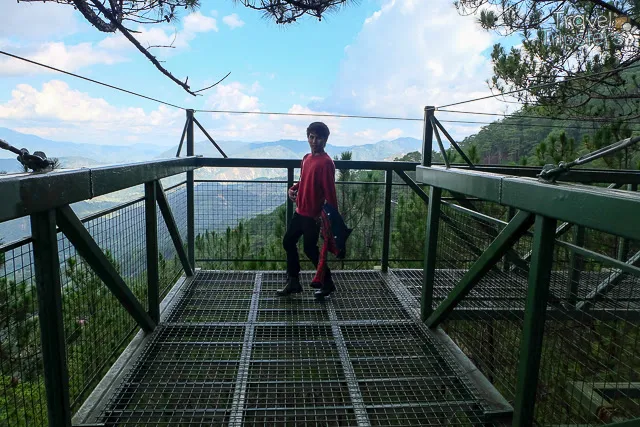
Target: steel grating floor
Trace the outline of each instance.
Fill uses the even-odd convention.
[[[284,273],[264,272],[246,273],[198,271],[194,280],[188,282],[163,323],[154,332],[95,421],[107,425],[230,425],[234,426],[309,425],[336,426],[487,425],[489,408],[454,356],[419,320],[416,300],[393,272],[385,275],[375,271],[334,272],[337,291],[323,302],[315,301],[311,289],[290,298],[278,298],[273,294],[284,283]],[[310,283],[312,273],[302,273],[301,283]]]
[[[459,304],[452,313],[452,319],[459,315],[466,319],[473,315],[482,316],[494,310],[509,311],[522,314],[524,312],[527,288],[527,278],[515,274],[491,270],[469,293]],[[640,289],[637,285],[637,278],[626,275],[612,291],[594,304],[592,312],[602,315],[608,312],[628,315],[632,315],[640,310]],[[439,269],[436,272],[434,290],[434,307],[444,300],[464,275],[467,270]],[[421,298],[423,274],[423,269],[394,270],[394,273],[414,299],[418,305]],[[585,299],[589,293],[606,281],[609,275],[609,271],[597,272],[582,272],[577,295],[578,302]],[[550,289],[552,296],[562,297],[566,295],[566,286],[568,271],[552,271]]]

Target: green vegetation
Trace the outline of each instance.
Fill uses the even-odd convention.
[[[133,337],[137,325],[102,282],[80,257],[72,256],[61,265],[63,312],[72,409],[76,411]],[[47,426],[47,416],[37,303],[35,285],[31,280],[13,280],[19,272],[7,272],[0,279],[0,364],[4,393],[0,393],[0,426]],[[181,266],[176,258],[168,260],[160,255],[159,269],[161,294],[165,294],[174,283]],[[146,273],[129,277],[124,276],[126,282],[141,302],[146,306]],[[108,250],[106,254],[119,272],[120,266]],[[0,256],[0,271],[6,271],[4,252]]]
[[[555,423],[559,420],[593,419],[594,415],[577,411],[565,387],[570,381],[634,381],[640,367],[635,350],[638,334],[637,326],[626,322],[594,322],[587,323],[550,322],[545,339],[541,390],[538,396],[538,417],[541,422]],[[136,325],[102,283],[80,258],[74,256],[65,260],[62,266],[64,316],[72,406],[76,410],[131,339]],[[0,426],[46,425],[46,409],[35,289],[29,275],[4,267],[6,254],[0,254],[0,268],[6,271],[0,281],[0,362],[4,392],[0,397]],[[627,124],[612,124],[593,130],[585,127],[583,122],[572,123],[578,127],[551,131],[547,128],[503,126],[514,121],[533,120],[514,117],[487,127],[461,143],[473,162],[540,165],[569,160],[632,134]],[[223,231],[208,230],[196,236],[196,259],[207,259],[198,266],[207,269],[255,270],[285,270],[285,256],[281,243],[286,228],[284,203],[271,212],[257,215]],[[334,269],[368,269],[380,264],[382,244],[385,179],[383,171],[338,170],[338,194],[340,209],[348,225],[355,228],[348,245],[348,258],[343,261],[329,260]],[[459,321],[446,325],[460,346],[488,376],[505,396],[511,397],[521,331],[519,323],[495,319],[488,321]],[[391,266],[399,268],[420,268],[424,250],[426,207],[424,201],[394,176],[392,193]],[[637,150],[630,150],[600,160],[588,167],[618,168],[639,167],[640,155]],[[176,258],[167,259],[161,255],[159,261],[162,295],[173,285],[180,266]],[[617,255],[617,238],[590,232],[588,236],[588,247],[613,257]],[[146,304],[146,275],[144,271],[125,274],[125,280],[140,300]],[[505,219],[506,209],[498,205],[478,203],[481,212]],[[135,254],[106,254],[119,270],[118,260],[143,256],[140,247]],[[565,352],[568,356],[560,365],[554,357],[562,347],[577,347]],[[420,161],[421,153],[413,152],[395,160],[400,161]],[[607,266],[588,262],[583,271],[597,271]],[[195,315],[196,320],[225,320],[203,313]],[[637,405],[627,402],[625,413],[633,413]],[[447,268],[465,268],[464,260],[453,261],[460,263]],[[350,152],[341,154],[341,159],[350,160]],[[566,264],[558,263],[558,270],[566,269]],[[625,374],[623,367],[627,368],[631,376]],[[312,269],[307,262],[302,268]]]

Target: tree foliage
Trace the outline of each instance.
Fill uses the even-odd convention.
[[[197,92],[213,87],[193,91],[188,83],[188,77],[183,81],[174,76],[150,53],[150,49],[156,47],[171,47],[169,46],[143,46],[133,35],[134,31],[128,27],[132,24],[141,24],[150,25],[164,23],[174,23],[178,21],[183,13],[188,13],[198,10],[201,5],[200,0],[18,0],[18,2],[46,2],[69,6],[81,13],[84,18],[100,32],[112,33],[119,32],[125,36],[157,69],[189,93],[195,96]],[[348,3],[352,3],[357,0],[232,0],[250,9],[260,11],[268,18],[279,24],[288,24],[296,21],[306,15],[312,16],[320,20],[327,14],[338,10],[342,6]]]
[[[640,97],[636,69],[619,71],[636,64],[640,56],[638,15],[640,11],[638,2],[634,0],[618,0],[607,2],[600,0],[583,0],[579,1],[559,0],[541,2],[534,0],[459,0],[455,3],[461,14],[478,14],[481,27],[504,36],[519,35],[522,40],[521,46],[508,48],[499,43],[493,46],[492,55],[494,74],[488,85],[497,92],[505,94],[514,91],[521,91],[510,95],[527,105],[535,104],[549,107],[547,111],[553,115],[567,110],[576,116],[589,117],[612,115],[613,109],[619,117],[631,118],[640,117],[638,101]]]

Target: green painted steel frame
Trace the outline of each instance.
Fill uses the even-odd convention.
[[[80,220],[69,206],[56,208],[56,221],[60,229],[73,245],[78,253],[89,265],[96,274],[105,284],[123,306],[136,321],[142,329],[148,332],[153,331],[156,324],[148,314],[105,255],[93,239]]]
[[[526,211],[580,225],[635,240],[640,240],[640,227],[637,227],[637,219],[640,215],[640,194],[632,192],[570,184],[555,184],[541,183],[534,179],[512,177],[468,170],[444,169],[440,167],[419,167],[417,169],[417,179],[426,184],[520,209]]]
[[[539,215],[535,219],[533,245],[533,252],[529,274],[526,304],[523,323],[523,331],[520,349],[514,411],[513,426],[532,426],[534,419],[535,397],[538,381],[545,321],[545,314],[549,293],[551,273],[554,252],[556,220]]]
[[[196,159],[192,157],[114,166],[81,169],[72,171],[54,171],[49,173],[8,176],[0,176],[0,192],[3,196],[3,202],[0,206],[0,223],[5,221],[81,201],[142,184],[151,180],[164,178],[198,168],[196,164]]]
[[[441,212],[441,199],[442,189],[435,187],[431,187],[430,192],[428,208],[428,215],[426,228],[425,247],[425,260],[422,286],[421,307],[421,318],[424,322],[433,312],[433,295],[435,276],[437,253],[437,243],[438,239],[439,223]]]
[[[427,106],[424,110],[424,126],[423,141],[422,150],[423,156],[421,164],[424,166],[432,166],[433,133],[433,124],[431,118],[434,117],[435,110],[435,106]]]
[[[186,275],[189,276],[193,276],[194,272],[193,267],[188,258],[188,256],[184,249],[183,243],[172,212],[169,205],[161,183],[157,181],[155,181],[157,202],[171,238]]]
[[[392,170],[387,170],[385,178],[385,193],[384,208],[383,231],[383,243],[382,250],[381,269],[384,273],[388,271],[390,245],[391,211],[391,198],[392,194],[393,172]]]
[[[437,327],[454,309],[458,304],[473,288],[480,280],[504,255],[511,247],[527,230],[531,226],[534,216],[528,212],[520,211],[515,216],[499,234],[464,275],[445,299],[426,320],[427,325],[432,328]]]
[[[55,212],[50,210],[31,215],[31,227],[33,238],[33,246],[36,286],[38,301],[38,313],[41,336],[42,353],[49,425],[56,426],[71,426],[71,417],[69,391],[69,379],[68,374],[63,321],[61,288]]]
[[[158,250],[158,238],[157,229],[158,225],[156,207],[156,186],[155,181],[145,183],[145,222],[146,244],[146,260],[148,293],[148,303],[149,315],[156,324],[160,324],[160,306],[159,283],[159,270],[158,265],[159,261]]]
[[[608,427],[636,427],[640,426],[640,418],[636,418],[636,419],[629,420],[617,423],[609,424],[608,423]]]
[[[187,203],[187,252],[189,264],[195,270],[195,194],[194,173],[192,169],[191,171],[187,171],[186,177]],[[195,151],[194,130],[193,124],[194,120],[194,110],[186,110],[188,126],[187,129],[187,156],[194,156]]]

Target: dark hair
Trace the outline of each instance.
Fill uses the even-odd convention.
[[[307,131],[307,137],[312,132],[316,134],[318,136],[324,139],[326,139],[329,137],[330,133],[329,129],[325,123],[321,122],[313,122],[308,126]]]

